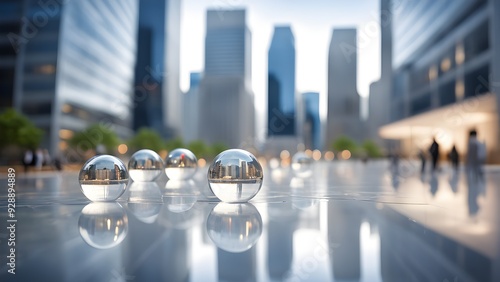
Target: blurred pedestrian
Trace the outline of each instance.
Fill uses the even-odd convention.
[[[433,141],[429,149],[429,152],[431,156],[432,164],[432,171],[434,172],[436,169],[439,156],[439,145],[435,139],[434,137],[433,140]]]
[[[391,169],[393,174],[397,174],[399,171],[399,154],[396,149],[392,149],[389,155],[390,160],[391,164]]]
[[[425,170],[426,162],[427,157],[424,151],[425,150],[419,149],[419,151],[418,155],[421,162],[421,174],[424,174]]]
[[[449,154],[449,158],[451,162],[453,168],[455,172],[458,171],[459,157],[459,155],[455,145],[453,145],[451,152]]]
[[[35,166],[36,170],[40,171],[42,169],[43,163],[43,153],[42,149],[38,148],[35,153],[36,158],[35,159]]]
[[[34,156],[33,155],[33,151],[31,150],[26,150],[24,154],[23,159],[24,172],[26,173],[28,171],[28,167],[33,164],[33,160]]]
[[[54,164],[55,168],[59,171],[62,171],[63,167],[62,164],[63,166],[63,159],[60,154],[57,154],[55,158],[54,159]]]
[[[468,197],[469,215],[475,215],[479,209],[479,205],[477,199],[480,193],[479,192],[483,184],[481,168],[483,161],[484,163],[485,157],[481,154],[483,154],[482,150],[486,151],[485,150],[485,146],[477,139],[477,131],[472,129],[469,133],[469,138],[467,148],[467,152],[465,164],[466,164],[466,173],[468,189]]]
[[[47,149],[43,149],[43,164],[44,166],[48,166],[52,168],[52,159],[50,155],[48,150]]]
[[[477,138],[477,131],[472,129],[469,133],[469,137],[467,149],[466,168],[471,177],[477,177],[482,176],[482,166],[486,161],[486,147],[484,143],[480,142]]]

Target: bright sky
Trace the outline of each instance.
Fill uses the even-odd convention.
[[[267,104],[267,54],[271,39],[274,26],[278,24],[290,24],[294,33],[296,48],[296,88],[299,93],[310,91],[320,92],[321,98],[321,105],[326,105],[328,49],[333,28],[348,27],[354,27],[358,29],[358,76],[357,88],[360,95],[366,97],[369,93],[369,84],[380,77],[380,30],[378,26],[379,20],[379,0],[362,0],[352,1],[330,0],[218,0],[183,0],[181,10],[181,56],[180,60],[181,84],[181,89],[186,92],[189,88],[189,73],[203,71],[204,65],[204,47],[206,12],[207,8],[223,9],[247,8],[247,24],[252,34],[252,85],[256,104]],[[264,126],[265,109],[257,106],[257,125]],[[322,119],[326,118],[326,107],[320,110]]]

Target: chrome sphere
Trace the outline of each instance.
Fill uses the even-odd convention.
[[[153,181],[162,173],[164,168],[163,161],[159,155],[155,152],[147,149],[143,149],[136,152],[132,155],[130,159],[128,164],[128,168],[129,174],[131,179],[138,182],[148,182]]]
[[[246,202],[253,198],[260,190],[263,182],[263,170],[260,164],[252,154],[246,151],[238,149],[231,149],[223,152],[218,155],[210,166],[208,172],[208,180],[210,188],[214,194],[218,198],[222,201],[230,203],[237,203]]]
[[[178,180],[185,180],[189,179],[193,177],[197,169],[197,159],[195,155],[188,149],[179,148],[170,152],[167,157],[165,163],[165,172],[169,179]]]
[[[88,160],[83,166],[79,174],[79,180],[83,194],[91,201],[113,201],[117,199],[125,192],[129,179],[127,169],[121,160],[111,155],[98,155]]]

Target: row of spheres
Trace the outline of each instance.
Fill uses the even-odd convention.
[[[83,194],[91,201],[115,201],[125,192],[130,178],[138,182],[147,182],[154,181],[164,170],[168,178],[172,180],[185,180],[193,177],[197,169],[197,158],[190,150],[179,148],[170,152],[164,162],[156,152],[146,149],[140,150],[132,155],[127,168],[121,160],[111,155],[98,155],[88,160],[83,166],[79,174],[79,180]],[[240,203],[249,201],[259,192],[263,181],[263,171],[262,167],[253,154],[244,150],[236,149],[229,149],[216,156],[208,170],[208,182],[211,190],[217,198],[224,202],[233,203]]]

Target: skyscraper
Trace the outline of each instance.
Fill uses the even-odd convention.
[[[167,8],[166,15],[165,42],[165,53],[164,60],[165,71],[163,74],[164,85],[163,92],[163,120],[169,130],[171,136],[180,134],[180,127],[182,123],[182,113],[181,115],[182,99],[181,92],[179,83],[180,79],[180,26],[181,0],[168,0],[166,7]]]
[[[369,103],[369,117],[367,122],[369,126],[369,132],[370,138],[375,140],[382,145],[382,141],[379,137],[378,131],[381,126],[389,122],[389,112],[388,108],[392,84],[392,25],[393,17],[392,12],[390,9],[390,0],[380,0],[380,16],[381,38],[381,76],[379,80],[370,84]]]
[[[3,31],[0,52],[2,59],[0,63],[1,82],[2,94],[2,108],[13,106],[28,117],[45,133],[41,146],[49,149],[52,154],[67,148],[66,140],[72,137],[75,131],[83,130],[92,123],[104,123],[113,128],[122,138],[131,135],[131,114],[134,70],[136,46],[136,34],[138,1],[130,0],[114,2],[84,1],[67,1],[62,4],[56,1],[50,4],[40,1],[1,1],[0,6],[0,25]],[[96,136],[96,144],[100,141]]]
[[[188,91],[183,96],[183,108],[182,113],[183,117],[182,130],[182,137],[185,142],[190,142],[199,139],[198,131],[199,113],[200,106],[199,99],[199,88],[202,77],[201,73],[194,72],[190,74],[190,87]]]
[[[362,135],[360,116],[360,98],[357,91],[357,56],[356,29],[350,28],[344,29],[334,29],[329,47],[328,68],[328,106],[327,129],[325,146],[329,146],[331,142],[341,135],[345,135],[356,140],[361,141]]]
[[[180,0],[148,0],[139,2],[139,20],[137,62],[135,72],[134,107],[134,130],[144,127],[151,127],[167,137],[179,134],[181,124],[180,109],[182,100],[179,84],[179,64]]]
[[[296,118],[295,113],[296,109],[295,104],[295,40],[290,26],[277,26],[275,28],[268,54],[268,125],[267,136],[286,135],[295,135]]]
[[[231,147],[240,147],[246,142],[252,143],[254,138],[254,97],[250,89],[251,77],[251,35],[246,23],[246,10],[207,10],[207,17],[205,48],[205,71],[200,87],[200,103],[199,134],[206,142],[222,142]]]
[[[142,127],[149,127],[165,134],[165,127],[163,115],[163,100],[167,98],[162,95],[166,93],[163,83],[164,75],[166,71],[164,66],[165,58],[165,36],[167,5],[168,0],[148,0],[139,2],[139,23],[137,41],[137,60],[135,68],[134,110],[133,129],[137,130]]]
[[[302,94],[302,102],[304,111],[304,115],[303,136],[305,148],[310,149],[321,149],[321,127],[319,111],[319,92],[307,92]]]

